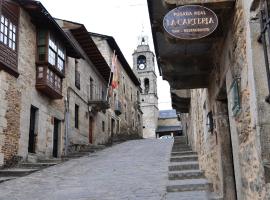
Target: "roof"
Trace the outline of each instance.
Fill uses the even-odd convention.
[[[91,31],[90,35],[103,38],[107,40],[108,43],[111,48],[111,49],[116,51],[116,54],[118,59],[121,63],[124,69],[128,75],[134,83],[136,86],[140,86],[140,84],[139,80],[135,74],[134,73],[124,56],[121,50],[113,37],[111,36],[96,33],[92,33]]]
[[[172,109],[174,110],[163,110],[159,111],[159,119],[164,119],[177,118],[176,110]]]
[[[156,128],[156,133],[167,132],[181,131],[182,130],[181,126],[158,126],[157,130]]]
[[[76,58],[81,58],[82,56],[75,46],[66,34],[61,28],[50,14],[42,4],[41,2],[32,0],[13,0],[16,2],[24,9],[28,12],[31,17],[31,21],[38,27],[47,28],[54,31],[54,32],[64,44],[66,48],[66,52],[68,56]]]
[[[66,21],[68,20],[55,19],[58,21],[62,21],[63,23],[62,28],[71,34],[78,43],[87,56],[91,61],[93,63],[95,67],[108,84],[109,80],[110,82],[110,77],[111,69],[96,45],[93,40],[88,31],[84,25],[76,22]]]

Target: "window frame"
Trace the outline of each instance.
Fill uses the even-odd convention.
[[[0,0],[0,22],[1,24],[1,19],[3,15],[8,21],[7,30],[7,44],[4,44],[4,42],[0,42],[0,47],[1,51],[5,52],[6,54],[0,61],[0,70],[3,70],[15,77],[17,78],[19,76],[18,67],[18,54],[19,34],[19,30],[20,12],[20,8],[18,4],[14,2],[4,0]],[[13,41],[15,46],[15,49],[9,47],[9,43],[10,39],[9,37],[10,33],[9,31],[10,27],[10,23],[12,23],[16,30],[13,32],[12,37],[15,36],[15,41]]]
[[[75,104],[74,117],[74,127],[77,129],[79,129],[79,105]]]

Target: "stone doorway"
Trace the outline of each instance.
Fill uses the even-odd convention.
[[[92,116],[90,116],[89,119],[89,143],[92,144],[93,144],[93,123],[94,121]]]
[[[59,140],[60,126],[60,120],[59,120],[56,118],[54,118],[54,125],[53,140],[53,157],[57,158],[58,157],[58,153],[59,147],[58,149],[59,144]]]
[[[35,153],[36,147],[36,142],[37,130],[36,132],[37,124],[37,116],[38,108],[37,108],[33,106],[31,106],[30,113],[30,122],[29,133],[28,150],[29,153]]]

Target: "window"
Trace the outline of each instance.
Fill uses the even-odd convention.
[[[40,61],[44,61],[42,62],[46,61],[46,48],[47,32],[44,30],[39,30],[38,34],[37,38],[38,36],[38,60]]]
[[[105,121],[102,121],[102,131],[105,132]]]
[[[90,76],[90,84],[89,88],[90,86],[89,91],[90,89],[89,94],[89,99],[92,100],[93,100],[93,96],[94,86],[94,81]]]
[[[150,83],[149,85],[149,80],[150,79],[146,78],[144,79],[145,93],[146,94],[150,93],[149,92],[149,91],[150,85],[149,87]]]
[[[76,103],[75,106],[75,128],[79,129],[79,107]]]
[[[17,44],[18,38],[17,40],[18,24],[19,14],[20,10],[19,6],[14,3],[15,2],[5,0],[1,0],[0,7],[0,49],[1,53],[0,62],[0,68],[17,77],[19,74],[17,70]]]
[[[14,51],[16,50],[16,25],[13,24],[8,18],[3,15],[1,15],[1,19],[0,36],[0,42],[5,45],[7,46]]]
[[[78,70],[78,62],[75,58],[75,84],[76,88],[80,90],[80,72]]]
[[[51,65],[56,67],[60,72],[63,72],[64,70],[65,56],[63,48],[61,46],[56,40],[52,34],[50,34],[49,43],[49,48],[48,61]]]

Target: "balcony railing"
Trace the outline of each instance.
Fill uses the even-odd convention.
[[[91,108],[91,111],[95,113],[100,111],[104,111],[109,108],[110,108],[110,105],[108,100],[104,97],[98,97],[88,100],[88,104]]]
[[[62,78],[56,73],[52,70],[46,65],[42,66],[37,66],[36,89],[53,99],[61,99],[62,97]]]

